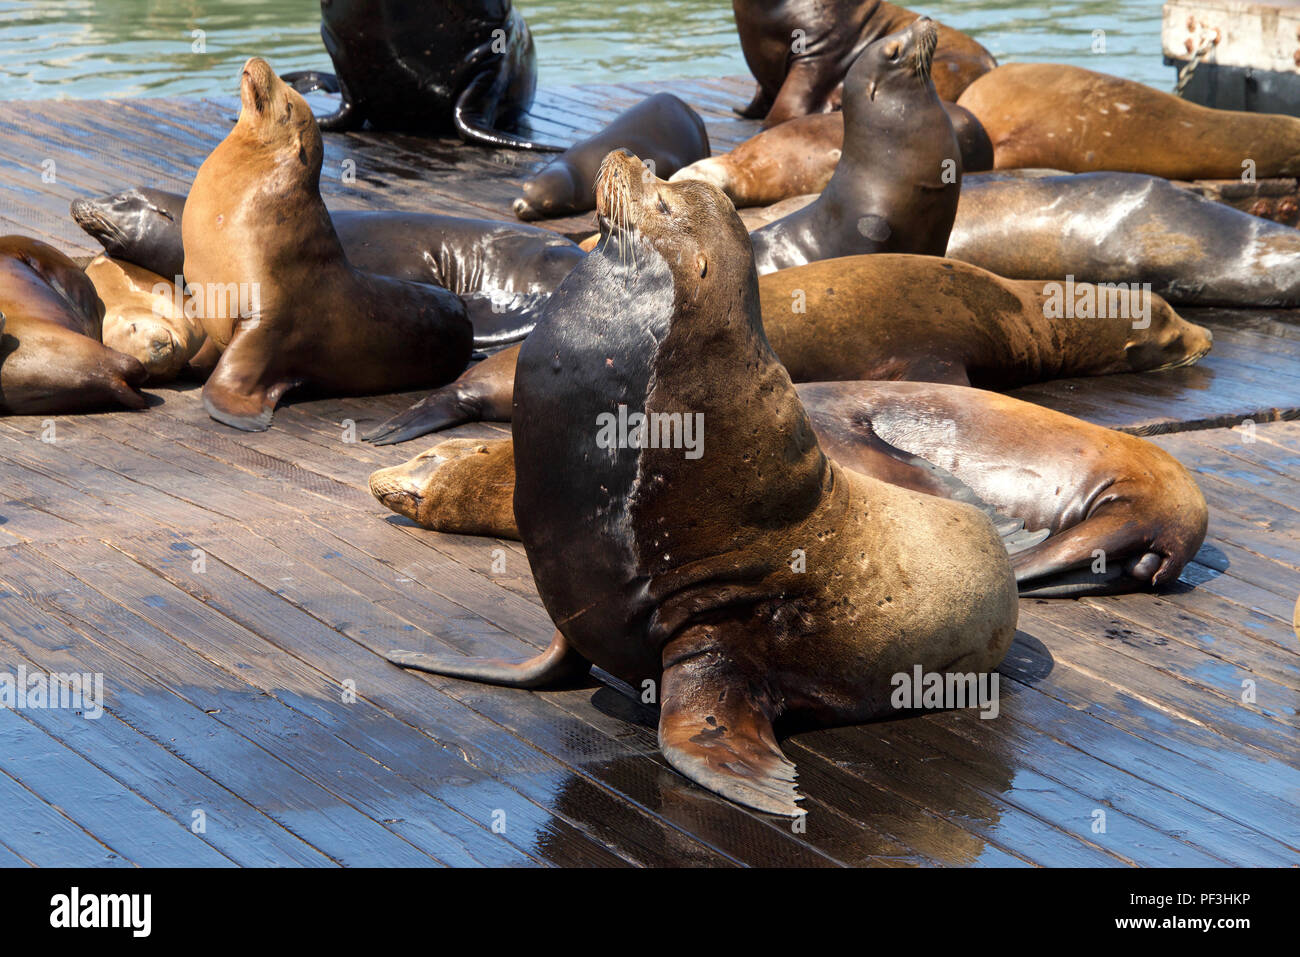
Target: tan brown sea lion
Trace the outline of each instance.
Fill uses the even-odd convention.
[[[841,155],[844,136],[844,115],[838,111],[797,117],[760,132],[727,153],[700,160],[674,173],[669,180],[697,179],[712,183],[722,189],[738,208],[771,205],[791,197],[821,192],[829,182]],[[989,170],[993,161],[992,146],[979,123],[969,111],[945,101],[943,106],[954,129],[961,155],[963,173]]]
[[[138,266],[117,261],[102,255],[92,260],[85,270],[105,308],[102,330],[103,344],[139,360],[148,371],[151,383],[172,380],[185,369],[208,340],[202,324],[193,314],[186,316],[186,305],[173,282]]]
[[[910,26],[920,15],[881,0],[732,0],[743,55],[759,87],[751,104],[739,113],[748,118],[763,118],[765,129],[798,116],[837,109],[845,77],[858,54],[875,40]],[[972,81],[996,66],[996,61],[980,44],[961,32],[940,24],[934,67],[934,82],[941,98],[953,102]]]
[[[201,318],[210,340],[223,354],[203,390],[205,408],[217,421],[246,430],[266,430],[281,395],[304,384],[325,394],[360,394],[403,389],[450,380],[464,368],[470,355],[472,331],[463,303],[446,289],[364,273],[349,264],[318,190],[323,151],[320,132],[303,98],[278,78],[264,59],[252,58],[244,66],[241,79],[241,113],[234,128],[201,165],[185,204],[182,224],[186,281],[204,296]]]
[[[1005,64],[977,79],[962,95],[958,103],[976,115],[993,143],[995,168],[1044,167],[1076,172],[1107,171],[1143,173],[1170,179],[1240,179],[1248,168],[1255,178],[1300,175],[1300,117],[1211,109],[1133,81],[1072,66],[1040,63]]]
[[[0,413],[21,414],[84,412],[115,404],[138,410],[147,403],[138,390],[148,373],[138,361],[101,344],[103,307],[89,278],[69,258],[50,245],[20,235],[0,237],[0,312],[6,319],[0,342]]]
[[[779,749],[774,724],[784,717],[835,725],[897,714],[894,678],[920,668],[926,673],[986,674],[999,664],[1014,635],[1018,609],[1014,578],[1004,546],[987,516],[971,506],[905,490],[840,468],[824,456],[787,374],[763,337],[755,269],[746,232],[729,200],[712,185],[645,178],[638,158],[616,151],[606,162],[598,186],[598,207],[614,239],[565,278],[520,353],[515,399],[515,515],[541,599],[558,629],[548,651],[521,663],[393,651],[389,659],[404,666],[498,683],[533,686],[596,666],[640,689],[652,681],[661,705],[658,743],[667,762],[696,783],[750,807],[776,814],[797,815],[795,768]],[[615,434],[607,417],[634,413],[660,425],[677,417],[676,442],[662,431],[647,442]],[[706,430],[689,441],[686,416]]]
[[[601,131],[571,147],[523,183],[522,196],[514,200],[512,207],[519,219],[531,220],[569,215],[595,209],[595,177],[603,159],[611,150],[625,148],[644,158],[654,173],[666,177],[689,164],[709,156],[709,139],[703,120],[690,106],[672,94],[662,93],[652,96],[623,112]]]
[[[760,277],[759,285],[765,335],[795,381],[906,380],[933,381],[1003,390],[1050,379],[1174,368],[1195,362],[1212,347],[1210,330],[1185,321],[1161,297],[1130,287],[1103,287],[1055,281],[1011,281],[965,263],[934,257],[877,254],[826,260]],[[365,436],[379,444],[391,444],[468,421],[508,421],[518,346],[493,355]]]
[[[1204,541],[1208,514],[1203,495],[1187,470],[1160,448],[1141,439],[998,393],[951,385],[903,382],[804,383],[796,388],[824,452],[842,467],[926,494],[957,498],[964,489],[1001,515],[1020,521],[1027,530],[1046,529],[1050,536],[1013,553],[1011,560],[1022,596],[1073,597],[1159,587],[1173,582]],[[451,533],[519,538],[513,507],[514,468],[512,439],[444,441],[406,463],[374,472],[369,489],[382,504],[426,528]],[[960,484],[942,480],[944,472]]]

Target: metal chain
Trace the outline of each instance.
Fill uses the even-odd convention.
[[[1217,30],[1213,31],[1205,30],[1202,34],[1201,42],[1187,63],[1179,70],[1177,82],[1173,94],[1181,97],[1201,59],[1211,51],[1217,43],[1219,38]]]

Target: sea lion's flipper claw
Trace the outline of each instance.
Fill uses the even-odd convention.
[[[716,652],[717,625],[693,627],[665,647],[661,714],[658,735],[660,749],[668,763],[690,780],[733,801],[767,813],[793,817],[803,813],[797,805],[796,770],[777,744],[772,724],[773,710],[765,696],[755,697],[755,684]],[[705,654],[701,644],[712,645]]]
[[[450,656],[398,650],[390,651],[386,656],[387,660],[402,667],[443,675],[517,688],[537,688],[579,678],[590,670],[591,663],[577,652],[557,629],[547,650],[529,659],[515,660]]]

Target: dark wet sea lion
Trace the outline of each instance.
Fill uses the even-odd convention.
[[[117,261],[101,254],[88,264],[85,271],[104,306],[102,340],[105,345],[121,353],[135,357],[148,370],[150,383],[172,380],[185,369],[207,341],[206,333],[200,320],[193,313],[186,315],[185,304],[172,281],[135,265]]]
[[[1205,501],[1191,474],[1167,453],[1146,441],[997,393],[943,384],[899,382],[836,382],[799,384],[797,391],[825,453],[842,467],[926,494],[954,497],[969,489],[972,504],[982,503],[1032,529],[1045,529],[1050,536],[1011,555],[1021,596],[1074,597],[1156,587],[1172,583],[1203,542],[1208,518]],[[434,531],[519,538],[513,507],[514,472],[511,439],[445,441],[402,465],[377,471],[370,478],[370,490],[385,506]]]
[[[912,492],[841,469],[824,456],[787,375],[764,339],[748,236],[728,199],[708,184],[647,179],[636,157],[614,152],[598,183],[598,207],[615,238],[568,276],[521,351],[515,400],[515,515],[540,596],[558,630],[549,650],[529,661],[510,662],[395,652],[389,658],[405,666],[508,684],[536,685],[594,664],[638,688],[653,680],[661,703],[659,743],[666,760],[690,780],[766,813],[797,815],[795,769],[777,745],[773,723],[784,717],[831,725],[892,715],[892,677],[913,671],[980,673],[995,669],[1012,641],[1018,611],[1014,578],[1005,549],[987,516],[970,506]],[[685,417],[703,417],[702,444],[601,442],[601,417],[621,412],[678,417],[677,438],[685,443]]]
[[[138,390],[148,373],[138,361],[104,346],[100,341],[104,308],[90,279],[69,258],[50,245],[27,237],[15,235],[0,237],[0,314],[5,318],[0,340],[0,413],[27,414],[84,412],[115,405],[139,410],[147,403]]]
[[[533,40],[524,19],[509,0],[440,0],[436,4],[414,0],[322,0],[322,38],[338,77],[309,72],[289,74],[284,78],[303,92],[323,87],[341,92],[343,102],[336,112],[318,119],[326,130],[354,130],[368,122],[373,129],[436,133],[455,131],[469,143],[523,149],[556,149],[530,141],[511,132],[525,116],[536,91],[536,67]]]
[[[1051,379],[1171,368],[1195,362],[1212,347],[1210,330],[1185,321],[1157,296],[1130,289],[1110,289],[1040,280],[1010,281],[971,265],[937,257],[875,254],[822,261],[762,276],[759,283],[765,335],[795,382],[888,379],[935,381],[1003,389]],[[508,421],[518,347],[495,354],[365,436],[379,444],[391,444],[468,421]]]
[[[835,171],[820,197],[808,206],[752,233],[756,264],[760,275],[822,259],[867,253],[893,252],[943,255],[955,213],[961,186],[961,158],[952,126],[930,80],[930,65],[937,33],[933,22],[923,17],[904,30],[876,41],[862,52],[846,77],[844,102],[845,144]]]
[[[1006,64],[979,78],[962,94],[959,104],[974,113],[992,139],[996,168],[1047,167],[1075,172],[1108,171],[1143,173],[1171,179],[1240,179],[1248,167],[1257,178],[1300,175],[1300,117],[1211,109],[1133,81],[1072,66],[1038,63]]]
[[[365,394],[446,382],[463,370],[470,356],[472,329],[460,299],[442,288],[363,273],[349,265],[318,190],[323,148],[320,133],[302,97],[279,79],[263,59],[248,60],[241,77],[242,111],[234,128],[206,159],[197,174],[183,216],[186,280],[203,296],[202,322],[222,356],[203,390],[204,405],[216,420],[246,430],[267,429],[281,395],[302,385],[327,394]]]
[[[1152,291],[1175,305],[1300,307],[1300,230],[1252,216],[1195,194],[1156,177],[1122,173],[1091,173],[998,181],[967,182],[963,188],[946,255],[978,265],[1004,277],[1024,279],[1073,276],[1076,280],[1103,283],[1150,283]]]
[[[331,212],[331,220],[350,264],[363,271],[396,278],[440,285],[462,297],[475,330],[475,346],[483,348],[520,339],[532,327],[548,295],[585,254],[575,243],[551,231],[528,225],[417,212],[360,210]],[[78,199],[72,203],[72,217],[114,257],[172,279],[182,273],[183,259],[181,223],[185,197],[140,187],[100,199]]]
[[[738,208],[771,205],[791,197],[821,192],[830,181],[842,152],[844,129],[843,114],[837,111],[797,117],[758,133],[729,152],[698,161],[672,175],[669,180],[697,179],[712,183],[722,189]],[[992,165],[992,148],[987,136],[972,113],[945,101],[943,106],[953,126],[961,154],[963,172],[989,170]]]
[[[845,77],[860,52],[872,42],[907,27],[919,17],[915,12],[877,0],[732,0],[743,55],[759,86],[753,101],[741,114],[749,118],[763,118],[765,129],[800,115],[830,111],[838,106]],[[994,59],[980,44],[961,32],[939,24],[933,80],[941,98],[954,102],[971,82],[997,65]]]
[[[571,147],[526,181],[522,186],[523,195],[514,201],[512,208],[520,219],[531,220],[568,215],[595,209],[595,179],[602,160],[612,150],[622,148],[630,150],[648,162],[653,173],[665,178],[684,166],[709,156],[710,150],[708,135],[703,121],[692,108],[673,94],[661,93],[650,97],[620,114],[603,130]]]

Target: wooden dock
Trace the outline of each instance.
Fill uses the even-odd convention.
[[[1300,861],[1300,646],[1291,623],[1300,581],[1300,411],[1300,312],[1188,312],[1214,328],[1215,351],[1196,367],[1164,373],[1059,382],[1022,389],[1018,395],[1103,424],[1149,435],[1194,471],[1211,506],[1210,536],[1175,588],[1163,594],[1022,603],[1020,634],[1002,669],[1001,715],[990,721],[969,710],[794,735],[784,745],[800,770],[807,828],[746,811],[684,781],[656,752],[654,712],[606,681],[536,694],[414,674],[385,663],[386,649],[446,646],[463,653],[524,654],[545,644],[551,632],[519,544],[429,533],[386,511],[365,490],[368,472],[410,458],[428,442],[378,449],[348,439],[413,401],[415,394],[289,403],[266,434],[240,434],[208,419],[191,384],[152,389],[157,403],[145,412],[0,420],[0,673],[102,673],[105,713],[96,720],[63,708],[0,709],[0,865],[168,865],[1297,865]],[[0,104],[0,214],[4,230],[34,235],[79,256],[97,251],[66,214],[69,201],[141,184],[182,191],[236,114],[233,99],[16,103]],[[517,185],[542,158],[402,136],[327,135],[323,191],[333,208],[403,208],[505,218]],[[718,151],[755,130],[728,111],[749,99],[748,82],[721,80],[550,90],[537,106],[539,134],[564,142],[596,129],[634,100],[667,87],[702,111]],[[590,231],[589,216],[551,224],[572,235]],[[502,435],[504,428],[482,424],[456,434]],[[355,162],[355,183],[341,179],[345,159]]]

